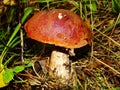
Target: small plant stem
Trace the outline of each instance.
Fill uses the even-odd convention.
[[[115,23],[112,30],[110,35],[112,36],[113,32],[114,33],[116,25],[117,25],[118,21],[120,18],[120,12]]]

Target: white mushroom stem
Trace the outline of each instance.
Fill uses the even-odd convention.
[[[53,78],[57,78],[63,80],[60,82],[65,83],[70,79],[70,67],[69,56],[66,54],[61,52],[55,51],[53,51],[51,55],[50,64],[49,62],[50,66],[49,75],[53,77]]]

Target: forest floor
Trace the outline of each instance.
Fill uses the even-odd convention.
[[[0,64],[4,66],[6,73],[4,77],[9,84],[2,89],[11,90],[41,90],[54,90],[58,89],[63,90],[120,90],[120,4],[119,0],[20,0],[16,2],[13,0],[9,0],[6,2],[4,2],[8,0],[0,1],[0,55],[1,53],[0,60]],[[50,79],[47,73],[46,68],[44,71],[43,69],[45,65],[40,62],[45,61],[50,58],[50,54],[54,47],[53,45],[46,45],[38,42],[27,37],[23,28],[26,21],[35,13],[41,10],[45,10],[56,9],[54,8],[61,9],[66,9],[72,11],[80,16],[90,27],[93,34],[93,41],[91,46],[86,46],[79,49],[75,49],[76,56],[70,59],[73,59],[71,64],[74,71],[74,75],[71,81],[68,85],[61,85],[57,79]],[[21,63],[21,59],[24,60],[24,64]],[[25,41],[23,42],[20,41]]]

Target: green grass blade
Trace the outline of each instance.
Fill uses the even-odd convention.
[[[22,25],[23,24],[31,12],[33,11],[34,7],[28,7],[25,12],[21,20]]]
[[[6,45],[6,46],[2,52],[0,56],[0,64],[2,64],[4,57],[6,54],[8,50],[8,46],[9,48],[12,44],[13,45],[14,40],[13,40],[20,29],[21,25],[22,24],[23,24],[29,15],[33,10],[33,7],[30,7],[26,9],[26,11],[21,20],[21,24],[20,22],[16,27],[9,40]],[[17,43],[18,43],[18,42],[17,41]]]

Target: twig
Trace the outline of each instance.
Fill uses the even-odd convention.
[[[110,69],[117,74],[119,74],[120,76],[120,72],[119,72],[112,67],[103,62],[94,56],[93,57],[94,59],[100,63],[104,65]]]
[[[20,33],[21,43],[21,60],[23,64],[24,62],[24,58],[23,56],[24,52],[24,48],[23,50],[24,46],[23,37],[23,33],[22,29],[20,29]]]

